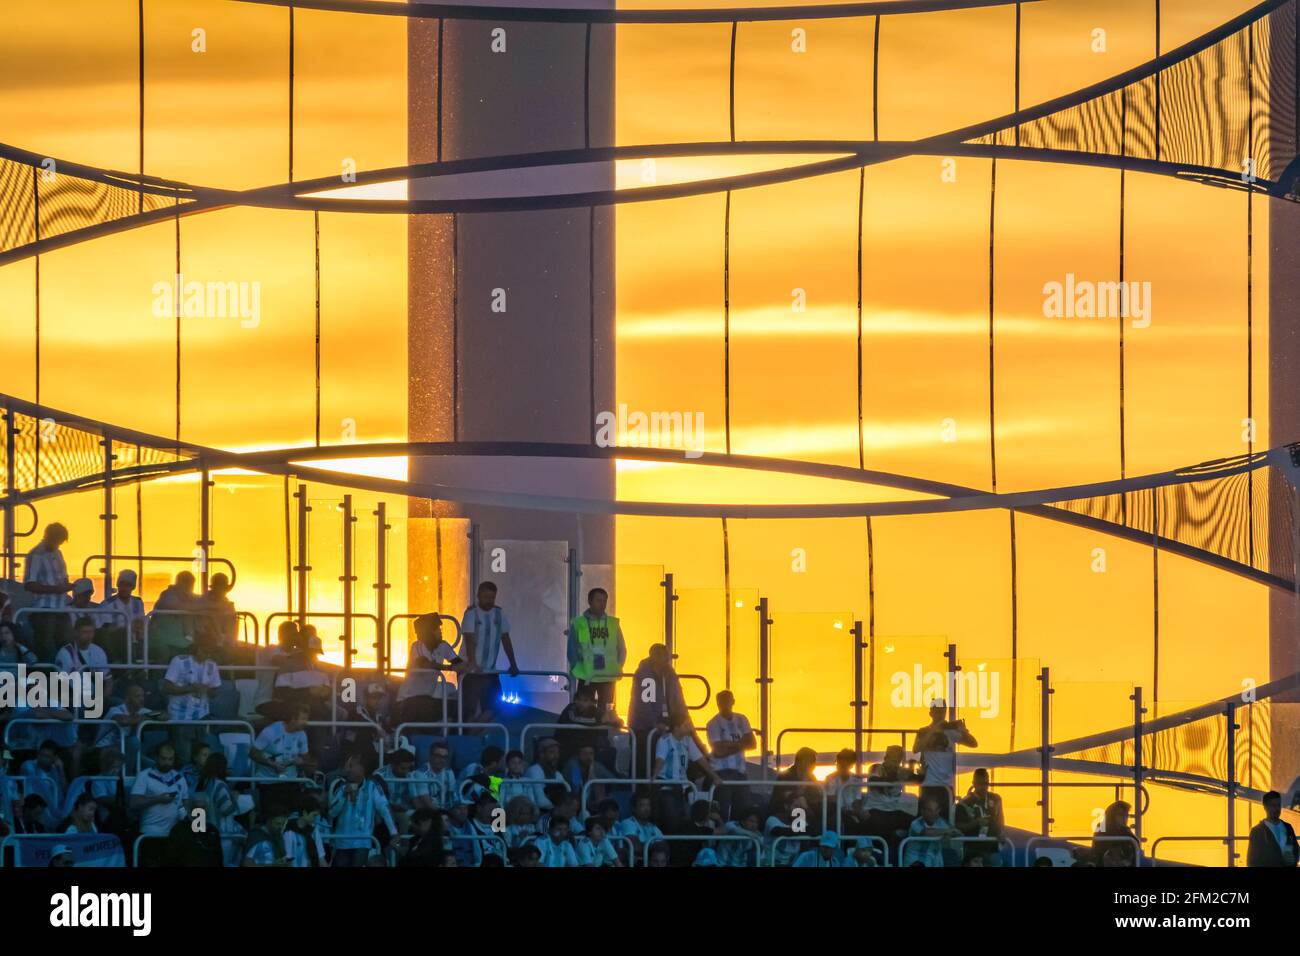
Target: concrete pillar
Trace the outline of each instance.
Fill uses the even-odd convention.
[[[613,208],[589,209],[410,216],[408,229],[409,435],[411,440],[591,442],[597,412],[614,407],[614,301]],[[411,20],[408,37],[409,156],[418,162],[613,144],[613,26],[576,24]],[[410,504],[409,576],[412,608],[432,606],[425,577],[433,555],[429,517],[465,516],[481,524],[483,539],[566,540],[583,547],[583,562],[613,563],[613,518],[483,507],[465,508],[413,500]],[[411,479],[493,487],[503,473],[527,474],[535,488],[573,496],[613,498],[614,474],[610,462],[471,459],[463,462],[413,460]],[[431,196],[430,183],[412,183],[411,198]]]

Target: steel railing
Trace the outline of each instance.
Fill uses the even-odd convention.
[[[1079,836],[1034,836],[1025,843],[1025,858],[1026,866],[1032,866],[1037,854],[1038,847],[1054,843],[1066,845],[1057,848],[1074,850],[1085,849],[1074,845],[1074,841],[1090,840],[1096,842],[1110,842],[1131,844],[1135,851],[1135,864],[1141,867],[1143,858],[1142,848],[1135,837],[1123,835],[1114,835],[1091,834]]]

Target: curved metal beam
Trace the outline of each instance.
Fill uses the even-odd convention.
[[[1289,192],[1278,182],[1262,179],[1246,184],[1233,171],[1200,165],[1067,150],[979,143],[930,143],[794,140],[663,144],[552,151],[390,167],[358,173],[356,182],[341,186],[336,177],[277,184],[240,192],[184,185],[184,193],[156,190],[157,195],[184,195],[185,201],[175,206],[156,209],[43,238],[0,253],[0,266],[81,243],[170,220],[238,206],[303,211],[403,215],[519,211],[612,205],[690,197],[796,181],[916,155],[992,158],[1136,171],[1283,197]],[[666,185],[563,194],[471,199],[411,200],[334,199],[303,194],[397,180],[634,159],[725,155],[820,154],[838,154],[834,159],[724,177]]]
[[[749,7],[633,9],[592,9],[572,7],[528,7],[504,5],[438,3],[427,0],[392,2],[385,0],[234,0],[247,4],[416,19],[431,19],[584,24],[686,24],[853,18],[951,11],[1015,5],[1018,0],[876,0],[854,3],[805,4],[777,7]],[[1033,4],[1039,0],[1021,0]]]
[[[72,415],[12,397],[0,396],[0,406],[32,418],[46,418],[114,440],[191,456],[174,462],[145,464],[112,472],[116,484],[229,466],[267,474],[293,474],[304,480],[384,494],[548,510],[692,517],[802,518],[916,514],[1008,508],[1164,550],[1273,587],[1292,592],[1295,583],[1179,541],[1052,506],[1052,502],[1143,490],[1231,476],[1290,460],[1291,445],[1252,455],[1222,459],[1137,478],[1000,495],[955,484],[916,477],[817,462],[706,452],[688,460],[680,450],[537,442],[416,442],[292,447],[241,453],[174,441]],[[310,467],[312,461],[404,456],[561,458],[571,460],[636,460],[748,469],[886,487],[933,497],[916,501],[857,503],[842,505],[686,505],[670,502],[620,502],[541,495],[528,495],[407,482]],[[14,495],[16,502],[41,500],[101,485],[105,475],[98,473]]]

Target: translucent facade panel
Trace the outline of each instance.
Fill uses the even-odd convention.
[[[861,17],[849,19],[741,23],[736,38],[736,133],[738,139],[872,139],[872,48],[876,19]]]

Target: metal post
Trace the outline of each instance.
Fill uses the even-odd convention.
[[[344,670],[350,670],[355,652],[353,641],[352,615],[353,611],[353,586],[356,580],[353,570],[353,558],[354,542],[353,527],[356,521],[353,513],[352,494],[345,494],[342,501],[343,527],[342,526],[343,573],[340,579],[343,591],[342,597],[344,659]]]
[[[376,540],[376,611],[378,626],[375,645],[377,668],[380,673],[386,673],[389,665],[386,646],[387,620],[386,608],[387,592],[390,587],[387,581],[387,560],[386,533],[390,527],[386,521],[386,503],[380,500],[374,513],[377,525]]]
[[[113,585],[112,569],[114,505],[112,471],[114,457],[111,438],[105,436],[101,441],[103,448],[103,465],[104,471],[103,492],[104,496],[102,520],[104,536],[104,595],[105,601],[110,596]]]
[[[856,773],[862,774],[863,730],[862,710],[865,705],[863,698],[863,651],[866,645],[863,641],[863,622],[855,619],[851,632],[854,650],[853,661],[854,694],[853,707],[854,735],[856,762]]]
[[[308,513],[312,510],[307,501],[307,489],[305,485],[300,484],[293,495],[297,502],[298,558],[293,568],[297,575],[298,602],[297,615],[299,627],[305,625],[308,612],[308,576],[311,568],[308,562]]]
[[[664,640],[670,659],[676,659],[674,635],[674,603],[677,598],[674,590],[672,573],[665,573],[661,586],[665,591],[664,624]]]
[[[210,555],[212,543],[211,527],[210,490],[213,485],[209,471],[206,467],[201,470],[200,477],[200,493],[201,497],[200,506],[200,539],[197,543],[200,550],[201,574],[201,591],[205,594],[209,591],[210,569]]]
[[[582,575],[577,549],[570,547],[566,558],[567,569],[568,611],[566,626],[576,618],[579,613],[579,599],[580,579]]]
[[[947,717],[948,721],[957,721],[957,706],[956,702],[959,667],[957,661],[956,644],[950,643],[944,654],[947,661],[947,670],[945,690],[947,697],[946,703],[948,712]]]
[[[471,597],[476,596],[481,577],[481,527],[476,523],[471,523],[468,533],[470,544],[470,553],[469,557],[470,569],[470,591]]]
[[[763,597],[758,600],[756,611],[760,615],[759,630],[759,655],[760,675],[757,681],[760,688],[759,703],[760,707],[761,759],[761,769],[762,779],[767,779],[769,770],[770,742],[770,695],[769,691],[772,680],[770,676],[770,626],[772,622],[768,615],[768,599]]]
[[[6,467],[5,488],[6,492],[4,509],[5,513],[5,523],[4,542],[6,578],[13,580],[16,576],[16,529],[15,525],[16,511],[16,469],[15,414],[11,408],[5,407],[5,455]]]
[[[1143,767],[1142,734],[1144,709],[1142,705],[1142,687],[1136,687],[1132,698],[1134,705],[1134,768],[1133,772],[1134,786],[1134,833],[1140,853],[1142,840],[1142,801]]]
[[[1045,837],[1049,836],[1052,819],[1050,813],[1050,762],[1053,749],[1050,744],[1050,696],[1053,692],[1050,682],[1050,669],[1043,667],[1038,678],[1041,683],[1041,792],[1040,796],[1041,816],[1041,834]]]
[[[1236,732],[1239,728],[1236,719],[1237,704],[1233,701],[1227,701],[1226,706],[1227,764],[1227,838],[1228,867],[1234,867],[1237,856],[1235,845],[1236,828],[1235,823],[1236,767]]]

